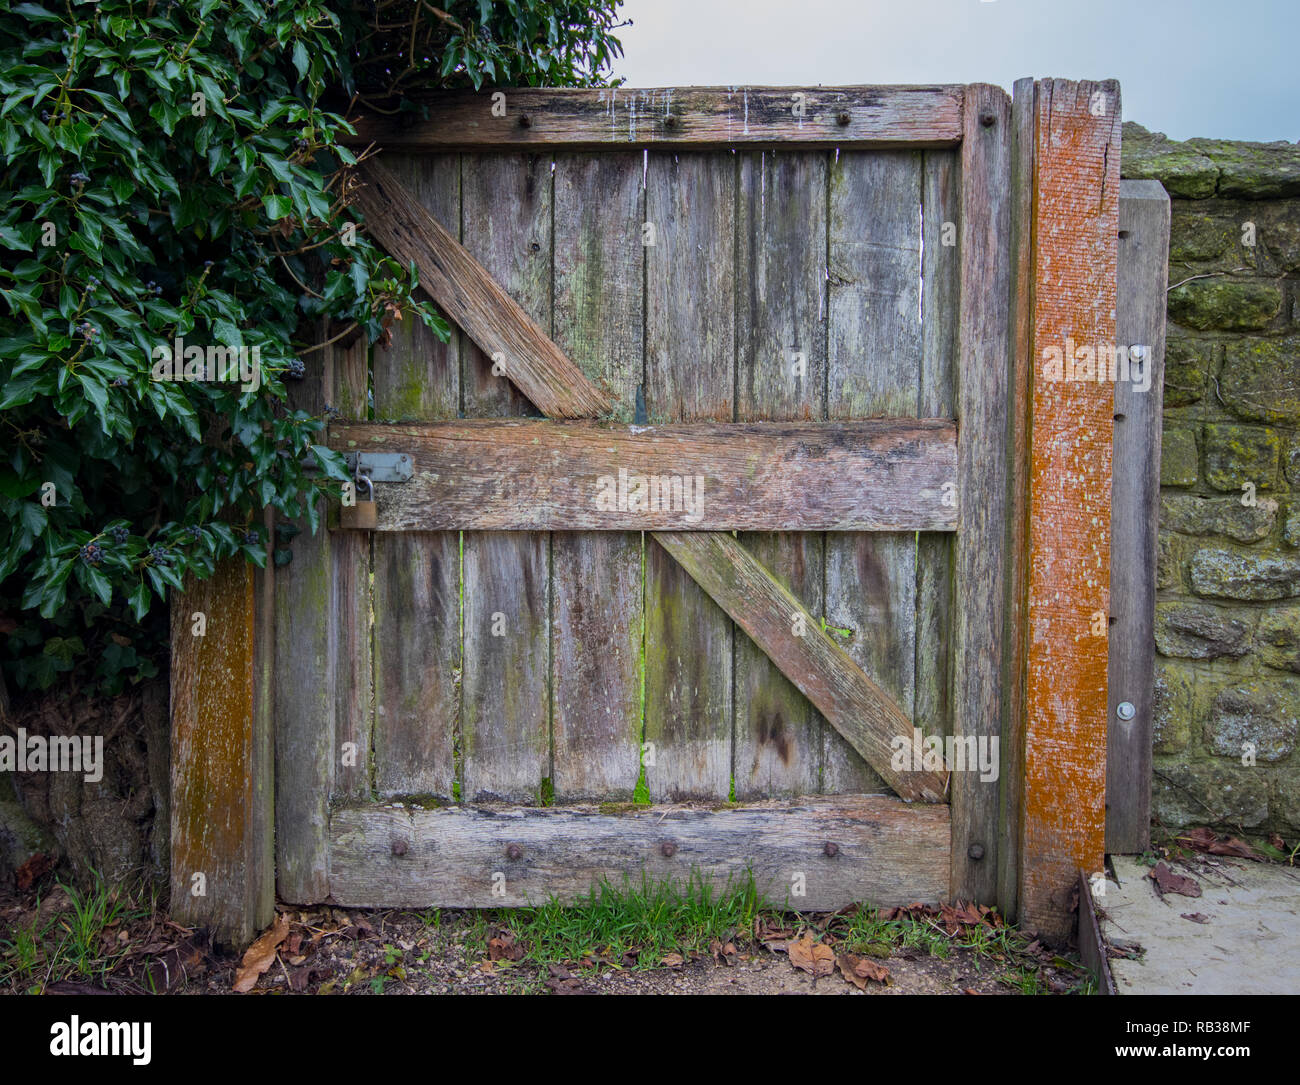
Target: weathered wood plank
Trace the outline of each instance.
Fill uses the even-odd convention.
[[[904,798],[934,802],[944,799],[948,772],[899,769],[892,764],[895,750],[913,750],[911,721],[888,694],[872,681],[817,623],[805,607],[727,533],[656,533],[652,536],[736,622],[802,692],[875,771]]]
[[[642,537],[639,532],[593,533],[559,530],[552,537],[552,738],[554,799],[561,804],[583,798],[615,800],[632,798],[639,773],[642,734],[641,685],[643,630]],[[590,379],[607,387],[615,399],[615,415],[629,421],[635,417],[636,390],[642,382],[644,258],[641,231],[644,215],[641,155],[632,154],[558,154],[555,164],[555,339]]]
[[[271,860],[272,761],[269,736],[257,735],[255,676],[254,569],[241,558],[220,563],[213,578],[191,582],[171,598],[171,914],[181,922],[212,928],[219,942],[244,945],[272,918],[274,906],[275,874]],[[195,635],[197,614],[205,619],[203,635]]]
[[[427,531],[396,536],[376,536],[373,541],[374,598],[373,677],[375,696],[373,736],[375,789],[383,797],[414,796],[452,797],[456,775],[454,755],[459,705],[457,673],[461,665],[460,606],[460,541],[456,533]],[[460,346],[456,337],[442,344],[408,320],[401,322],[388,349],[374,348],[374,410],[376,418],[450,419],[457,416],[460,396]],[[408,199],[440,220],[460,222],[460,162],[454,154],[393,164]],[[369,628],[369,613],[356,613],[353,620]]]
[[[1149,846],[1154,660],[1155,559],[1157,539],[1168,250],[1170,231],[1170,199],[1158,181],[1122,181],[1120,190],[1116,330],[1118,345],[1144,347],[1142,369],[1131,368],[1128,379],[1115,382],[1113,459],[1126,467],[1113,473],[1111,504],[1109,686],[1106,797],[1106,852],[1142,852]],[[1134,709],[1126,721],[1118,707],[1126,701]]]
[[[961,255],[958,380],[959,480],[957,488],[959,528],[955,543],[955,592],[953,610],[953,734],[983,746],[987,757],[1000,758],[1007,482],[1010,252],[1010,99],[1001,88],[985,85],[967,87],[967,108],[962,148]],[[954,837],[952,895],[988,903],[996,899],[999,787],[997,777],[971,770],[954,773],[952,792]]]
[[[841,153],[831,167],[830,180],[827,416],[831,419],[916,415],[923,353],[920,315],[922,159],[918,152]],[[851,630],[851,635],[833,634],[846,652],[912,716],[915,684],[916,537],[913,533],[888,536],[828,536],[826,540],[826,620],[834,630]],[[834,732],[827,735],[823,786],[828,793],[879,789],[877,778]],[[936,497],[950,515],[954,509],[941,492]]]
[[[1036,132],[1034,371],[1030,473],[1028,622],[1032,633],[1027,662],[1027,709],[1020,905],[1022,923],[1051,937],[1064,937],[1070,929],[1069,897],[1078,872],[1100,871],[1104,855],[1110,499],[1114,388],[1107,381],[1050,379],[1052,350],[1061,364],[1069,342],[1094,349],[1114,344],[1119,186],[1120,101],[1118,84],[1051,80],[1039,84]]]
[[[421,100],[428,119],[366,115],[357,122],[357,135],[346,140],[355,147],[377,143],[390,150],[426,151],[461,147],[535,149],[552,146],[623,149],[723,146],[739,144],[796,143],[803,149],[816,146],[954,145],[961,139],[962,86],[920,86],[677,88],[649,89],[626,88],[586,89],[507,88],[494,115],[494,91],[442,93]]]
[[[545,780],[551,777],[549,653],[550,627],[549,536],[539,533],[466,531],[463,536],[464,644],[461,751],[463,797],[468,801],[495,799],[514,802],[541,802]],[[462,162],[463,221],[466,244],[502,294],[518,299],[518,315],[507,322],[513,327],[520,319],[536,320],[542,329],[551,325],[552,179],[548,157],[512,155],[464,155]],[[464,413],[469,417],[502,417],[529,412],[529,406],[493,368],[492,357],[471,347],[462,359]],[[589,384],[576,365],[546,339],[560,363],[553,372],[557,383],[566,372],[566,397]]]
[[[594,386],[511,296],[511,292],[462,246],[386,167],[370,159],[357,169],[362,183],[352,189],[355,204],[365,216],[367,228],[391,257],[403,264],[416,263],[420,285],[489,357],[495,357],[499,368],[539,410],[548,415],[562,417],[593,417],[607,412],[613,404],[608,394]],[[501,239],[493,236],[493,215],[480,215],[467,235],[475,251],[500,251]],[[533,169],[524,175],[524,184],[551,186],[548,173],[535,158]],[[536,194],[526,191],[528,206],[535,205]]]
[[[280,661],[274,672],[276,786],[275,795],[277,892],[281,899],[292,902],[318,901],[328,895],[327,842],[329,809],[335,761],[336,660],[332,536],[322,525],[314,536],[305,516],[295,523],[300,532],[288,545],[292,561],[278,569],[273,581],[275,657]],[[305,378],[288,388],[291,407],[319,416],[330,398],[323,358],[308,355]],[[280,544],[273,539],[268,542],[268,551]],[[319,510],[322,521],[326,510],[322,500]]]
[[[374,720],[371,623],[372,603],[372,550],[370,537],[362,533],[334,532],[330,537],[330,550],[333,561],[333,602],[331,651],[335,658],[335,692],[332,801],[365,799],[370,796],[372,735]],[[342,418],[365,419],[367,415],[369,348],[363,336],[347,346],[337,343],[325,348],[326,387],[332,388],[333,404]]]
[[[891,798],[854,796],[721,809],[663,806],[639,812],[603,815],[597,808],[412,810],[388,808],[339,809],[332,822],[332,890],[335,901],[351,907],[508,907],[543,904],[553,897],[570,904],[603,881],[640,886],[642,879],[685,883],[693,873],[720,887],[741,884],[751,869],[758,890],[773,903],[801,910],[832,910],[864,900],[882,907],[946,899],[950,831],[946,806],[910,806]],[[790,896],[795,873],[805,875],[806,896]],[[504,896],[492,894],[501,880],[504,875]]]
[[[822,419],[824,410],[827,156],[807,153],[759,152],[741,156],[737,240],[736,417],[739,421]],[[818,712],[747,636],[735,639],[735,714],[734,791],[739,800],[814,794],[819,790],[824,722]],[[814,613],[822,611],[823,542],[818,534],[789,531],[742,534],[740,543]],[[796,524],[781,516],[770,527],[795,529]]]
[[[412,457],[412,479],[376,487],[380,531],[448,529],[533,530],[666,530],[941,531],[955,529],[955,506],[945,503],[945,487],[956,483],[956,426],[944,419],[808,423],[759,422],[634,426],[531,420],[506,422],[459,421],[432,425],[354,425],[335,427],[330,434],[338,449],[406,453]]]
[[[1036,100],[1036,80],[1024,77],[1014,84],[1011,127],[1010,286],[1010,374],[1007,392],[1009,417],[1008,462],[1008,543],[1006,555],[1007,600],[1005,622],[1003,731],[1000,746],[1002,764],[997,854],[997,904],[1005,916],[1018,916],[1019,864],[1022,824],[1025,697],[1025,664],[1029,635],[1026,619],[1028,564],[1028,438],[1031,400],[1033,291],[1033,207]]]
[[[661,155],[651,152],[647,164],[646,216],[648,224],[646,254],[646,345],[645,405],[652,423],[732,419],[734,404],[734,256],[736,164],[728,154]],[[725,614],[668,555],[656,547],[646,547],[646,630],[645,741],[655,746],[655,765],[645,768],[650,797],[657,802],[728,797],[731,788],[733,708],[733,627]]]
[[[960,162],[955,152],[931,151],[923,155],[922,228],[922,345],[918,413],[923,417],[954,417],[960,263],[955,226],[960,217]],[[951,536],[925,532],[917,538],[914,725],[927,734],[951,734],[951,708],[950,635],[953,549]]]

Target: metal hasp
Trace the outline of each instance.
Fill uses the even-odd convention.
[[[400,453],[365,453],[351,452],[344,454],[345,462],[351,475],[355,478],[363,475],[375,483],[400,483],[410,480],[414,471],[411,455]]]

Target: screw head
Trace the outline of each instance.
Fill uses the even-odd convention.
[[[974,861],[978,861],[983,859],[985,854],[985,849],[983,845],[979,843],[973,843],[968,848],[967,853],[969,858]]]
[[[660,853],[666,858],[672,858],[676,853],[677,847],[674,841],[663,841],[660,846]]]
[[[396,857],[401,857],[407,854],[409,847],[408,841],[402,838],[394,838],[391,843],[391,854]]]
[[[839,851],[838,843],[828,841],[824,845],[823,849],[824,853],[827,857],[833,858],[838,855]]]
[[[851,121],[851,115],[846,111],[840,111],[836,117],[836,121],[839,126],[848,126]]]
[[[995,115],[991,112],[986,111],[980,114],[979,121],[982,126],[987,128],[993,126],[996,121]]]
[[[669,129],[676,128],[679,119],[674,115],[664,115],[663,122],[664,127]]]
[[[1131,702],[1123,701],[1118,704],[1116,710],[1117,717],[1123,721],[1130,721],[1135,717],[1136,713],[1135,707]]]
[[[510,843],[506,849],[506,857],[512,861],[517,861],[522,857],[523,851],[521,847],[516,843]]]
[[[518,124],[520,128],[526,129],[531,128],[531,119],[526,115],[520,115]]]

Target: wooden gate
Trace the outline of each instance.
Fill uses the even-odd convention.
[[[770,899],[804,910],[967,897],[1001,905],[1047,931],[1068,922],[1067,891],[1079,870],[1100,868],[1104,806],[1112,383],[1029,378],[1045,343],[1114,344],[1119,108],[1117,84],[1024,81],[1013,100],[997,87],[539,91],[442,95],[416,124],[363,120],[357,144],[383,147],[353,173],[350,196],[375,240],[405,265],[459,329],[448,344],[406,321],[385,350],[336,338],[297,395],[300,408],[335,411],[329,444],[354,456],[362,497],[373,480],[373,531],[353,508],[332,512],[336,530],[294,539],[291,563],[249,583],[239,605],[259,608],[246,651],[251,807],[271,768],[262,741],[274,734],[274,866],[281,899],[372,906],[499,906],[575,898],[600,879],[753,876]],[[269,828],[251,808],[227,863],[182,815],[172,882],[186,887],[186,872],[243,863],[242,913],[266,912],[267,883],[246,873],[266,858]],[[181,765],[201,763],[202,697],[173,696]],[[177,627],[177,688],[194,690],[204,663]],[[227,598],[202,585],[177,611]]]

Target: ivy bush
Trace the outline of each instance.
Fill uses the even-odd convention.
[[[115,0],[57,3],[0,5],[0,261],[0,629],[7,634],[3,674],[19,689],[47,688],[61,673],[107,693],[157,672],[165,634],[165,593],[235,555],[264,565],[263,509],[318,527],[318,504],[347,478],[340,457],[316,443],[327,420],[290,407],[285,386],[319,363],[320,328],[355,325],[381,344],[394,317],[418,317],[444,337],[448,327],[428,302],[412,296],[418,278],[370,244],[340,197],[340,173],[356,160],[340,143],[350,105],[418,109],[410,94],[433,86],[599,82],[620,46],[612,34],[618,0],[595,3],[363,3]],[[195,346],[209,359],[244,362],[235,380],[216,380],[191,364]],[[155,379],[178,339],[187,347],[188,379]]]

